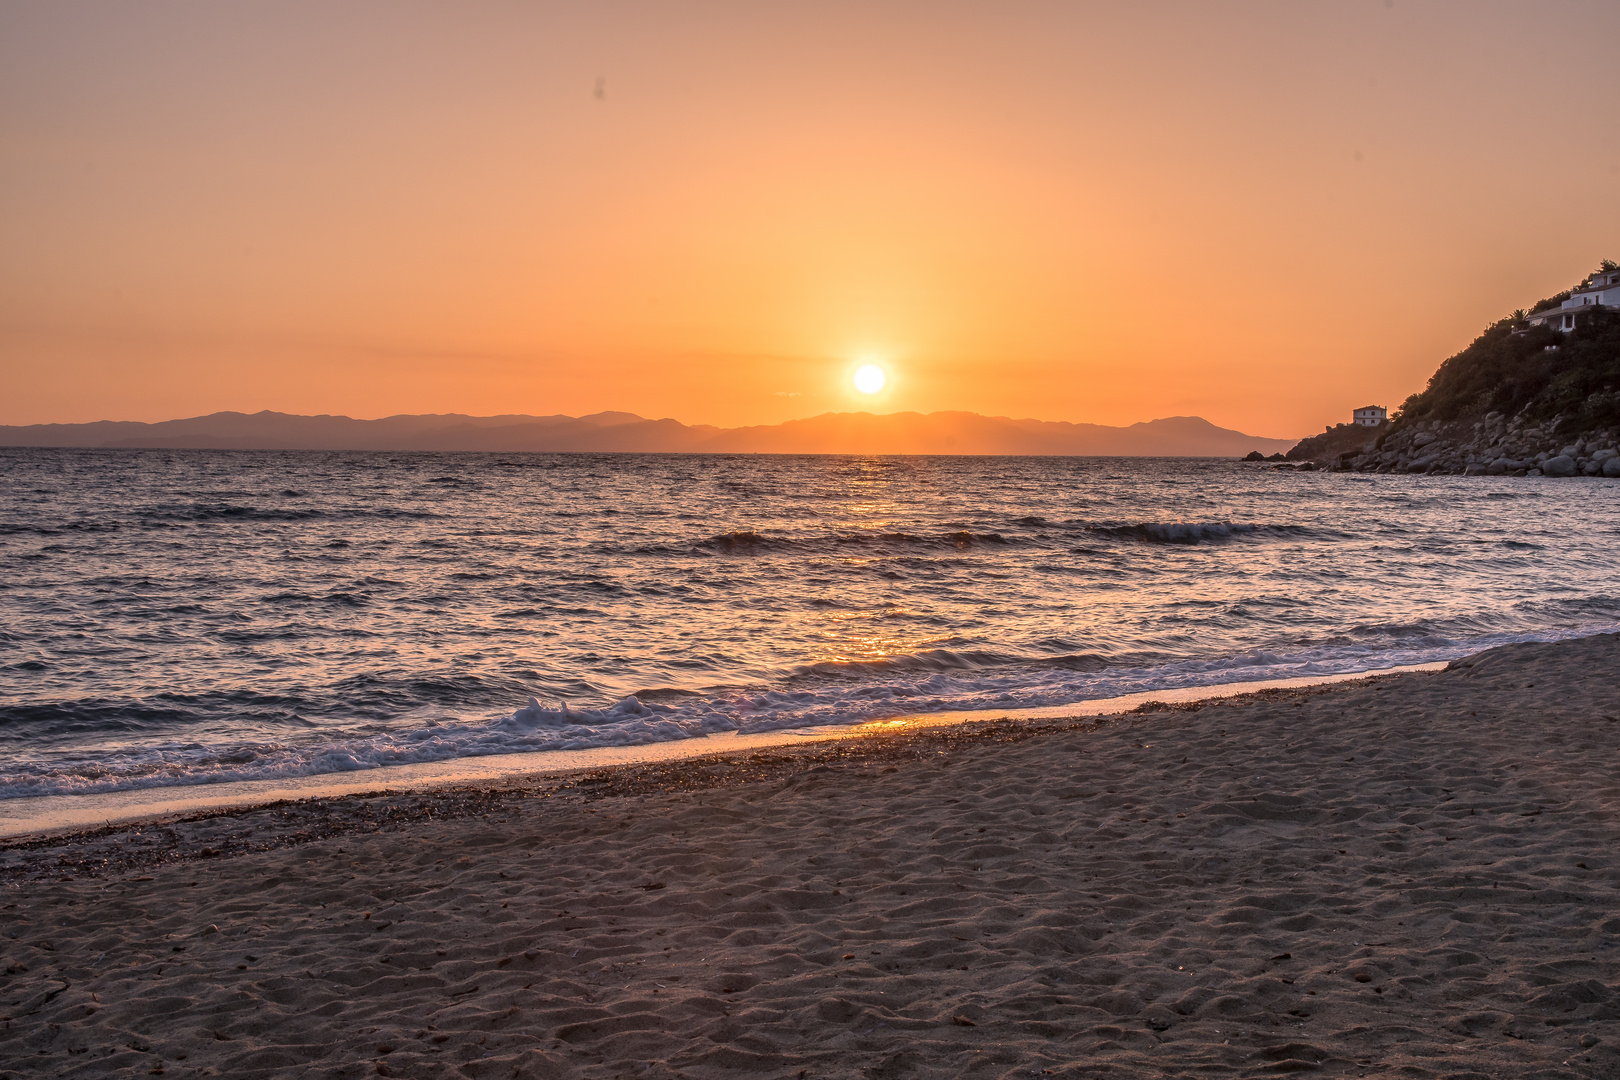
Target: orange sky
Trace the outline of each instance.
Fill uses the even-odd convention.
[[[1270,437],[1307,434],[1371,401],[1394,407],[1492,319],[1570,284],[1605,256],[1620,258],[1619,4],[1366,1],[1281,3],[859,2],[121,3],[9,0],[0,18],[0,423],[170,418],[226,409],[352,414],[630,411],[718,425],[768,423],[840,408],[953,410],[1117,424],[1184,413]],[[861,356],[883,357],[891,379],[881,396],[857,399],[847,378]]]

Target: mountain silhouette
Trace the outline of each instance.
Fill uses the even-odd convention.
[[[727,429],[666,419],[650,420],[628,412],[603,412],[580,417],[509,415],[481,417],[459,414],[398,415],[370,421],[330,415],[306,416],[264,411],[252,414],[231,412],[153,423],[121,421],[0,427],[0,446],[41,447],[364,450],[385,451],[785,453],[1133,456],[1241,456],[1253,450],[1284,452],[1295,440],[1263,438],[1219,427],[1199,417],[1169,417],[1123,427],[985,416],[970,412],[832,413],[778,424]]]

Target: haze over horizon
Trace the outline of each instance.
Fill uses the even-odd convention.
[[[155,423],[104,421],[75,425],[0,426],[0,447],[22,446],[115,449],[221,449],[427,451],[845,454],[1191,457],[1237,457],[1256,451],[1281,454],[1296,441],[1257,436],[1218,427],[1199,417],[1169,417],[1120,427],[983,416],[972,412],[831,413],[777,424],[726,428],[683,424],[671,418],[651,419],[618,410],[583,416],[407,414],[372,420],[326,415],[304,416],[266,411],[250,414],[227,412]]]
[[[1620,121],[1608,106],[1620,8],[1599,2],[1443,4],[1404,0],[1102,6],[1023,3],[536,5],[111,3],[70,0],[0,6],[0,425],[172,419],[228,410],[377,417],[427,413],[578,415],[614,410],[731,428],[828,414],[948,411],[1118,426],[1183,414],[1266,435],[1315,432],[1369,401],[1395,407],[1492,320],[1566,287],[1620,247]],[[853,379],[863,364],[883,372],[864,394]]]

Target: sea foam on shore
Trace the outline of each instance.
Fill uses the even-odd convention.
[[[1238,683],[1334,677],[1379,666],[1408,667],[1447,661],[1491,644],[1563,638],[1562,633],[1497,635],[1467,644],[1417,637],[1402,648],[1332,647],[1294,656],[1264,652],[1143,668],[1110,666],[1101,660],[1021,669],[984,664],[948,653],[871,663],[855,677],[826,679],[805,688],[732,693],[710,697],[687,693],[667,702],[644,702],[634,695],[602,708],[530,700],[526,707],[488,720],[432,720],[348,739],[327,734],[267,743],[243,742],[209,745],[186,742],[29,756],[20,752],[0,776],[0,800],[96,794],[302,778],[496,756],[642,746],[732,732],[751,734],[844,725],[904,715],[1053,708],[1142,693],[1180,691]]]

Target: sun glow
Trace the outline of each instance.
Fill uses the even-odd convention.
[[[856,389],[865,394],[875,394],[882,390],[886,383],[886,375],[882,368],[874,364],[865,364],[858,368],[854,374],[853,381]]]

